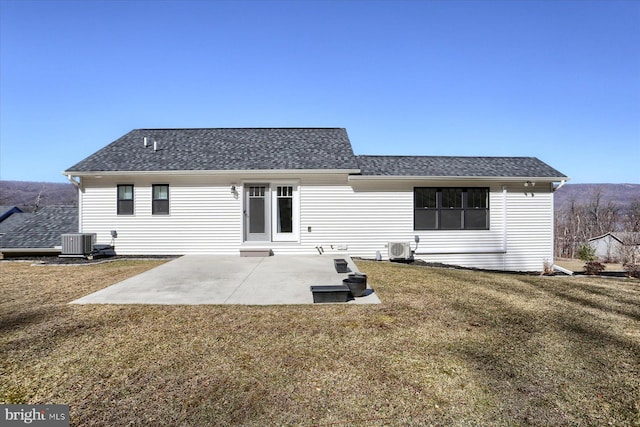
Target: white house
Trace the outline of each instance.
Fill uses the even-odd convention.
[[[640,256],[640,232],[617,232],[613,233],[609,232],[603,235],[591,238],[588,242],[595,252],[595,256],[601,261],[608,262],[618,262],[618,261],[634,263]]]
[[[355,156],[344,128],[294,128],[212,129],[136,129],[120,138],[63,172],[79,188],[79,233],[97,233],[99,243],[111,241],[111,230],[117,231],[116,251],[121,254],[236,254],[249,249],[269,249],[276,255],[330,253],[373,258],[379,250],[383,258],[407,255],[405,242],[415,251],[415,257],[427,261],[490,269],[541,271],[544,262],[553,260],[553,185],[569,178],[534,157]],[[400,243],[389,248],[389,242]]]

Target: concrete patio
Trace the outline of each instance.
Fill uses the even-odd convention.
[[[201,255],[187,255],[173,260],[148,271],[71,302],[73,304],[229,304],[252,305],[297,304],[313,304],[313,297],[309,286],[322,285],[340,285],[348,273],[338,274],[334,266],[334,259],[342,258],[347,261],[350,272],[358,272],[357,265],[347,256],[331,256],[327,255],[252,257]],[[346,304],[379,304],[380,301],[369,285],[365,296],[349,300]]]

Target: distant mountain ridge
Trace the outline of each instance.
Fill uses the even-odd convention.
[[[77,190],[72,184],[68,183],[37,182],[23,181],[0,181],[0,205],[5,206],[17,206],[27,212],[33,211],[36,207],[57,205],[78,206],[78,197]]]
[[[640,184],[566,184],[560,188],[555,192],[554,199],[555,210],[562,210],[569,207],[573,200],[576,204],[583,205],[587,203],[599,192],[601,197],[601,203],[606,204],[612,202],[622,209],[629,207],[634,200],[636,201],[640,200]]]

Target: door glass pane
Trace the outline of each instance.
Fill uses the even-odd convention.
[[[277,186],[277,233],[291,233],[293,230],[293,186]]]
[[[249,233],[265,233],[265,202],[264,197],[249,197]]]
[[[292,205],[292,198],[288,197],[282,197],[278,199],[278,233],[291,233],[293,230]]]
[[[263,186],[253,186],[249,187],[249,193],[250,197],[263,197],[265,194],[265,187]]]

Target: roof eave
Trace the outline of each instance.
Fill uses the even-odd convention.
[[[558,182],[571,180],[569,177],[550,177],[528,176],[520,176],[516,177],[510,176],[435,176],[413,175],[349,175],[349,181],[370,180],[400,181],[405,180],[421,180],[444,181],[463,181],[476,180],[502,182],[519,182],[523,181],[542,182]]]
[[[255,175],[278,174],[358,174],[362,171],[358,169],[258,169],[254,170],[168,170],[146,171],[70,171],[68,170],[61,173],[66,176],[76,176],[80,177],[87,176],[99,177],[106,176],[139,175],[137,176],[160,175],[183,176],[193,175],[202,176],[210,175],[214,176],[227,175]]]

